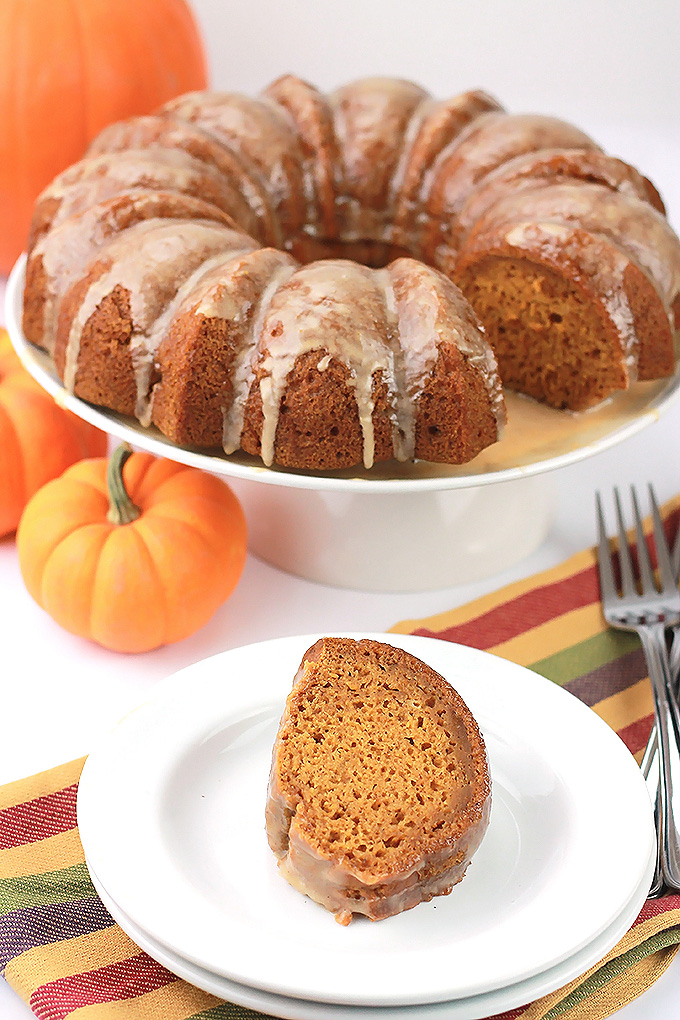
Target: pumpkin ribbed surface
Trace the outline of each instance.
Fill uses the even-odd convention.
[[[115,524],[109,518],[111,504],[105,459],[84,460],[41,489],[28,504],[17,535],[20,564],[26,586],[35,600],[64,628],[116,651],[140,652],[183,639],[204,625],[232,592],[242,572],[246,553],[246,524],[238,499],[220,479],[187,466],[135,452],[123,467],[125,492],[140,514],[127,524]]]

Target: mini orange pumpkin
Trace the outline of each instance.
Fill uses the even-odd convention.
[[[0,167],[0,272],[7,272],[25,245],[33,203],[41,190],[62,170],[82,157],[90,140],[107,124],[137,114],[150,113],[161,104],[183,92],[204,88],[207,82],[206,58],[197,25],[186,0],[67,0],[2,0],[0,7]]]
[[[84,460],[70,467],[37,493],[24,511],[16,536],[20,570],[31,596],[62,626],[115,652],[143,652],[179,641],[203,626],[236,587],[245,564],[247,544],[246,521],[240,503],[223,481],[203,471],[144,453],[134,453],[122,445],[107,459]]]
[[[105,458],[79,462],[40,490],[27,505],[16,538],[23,580],[34,599],[64,628],[118,652],[141,652],[184,639],[206,623],[235,588],[245,564],[247,540],[245,519],[239,502],[225,482],[205,472],[120,446],[107,463]]]
[[[60,475],[67,466],[83,458],[105,455],[107,447],[107,435],[57,405],[53,399],[23,367],[12,347],[6,331],[0,329],[0,537],[14,531],[28,498],[48,481]]]

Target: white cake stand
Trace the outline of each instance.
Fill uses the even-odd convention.
[[[680,390],[680,368],[670,380],[639,385],[581,416],[557,412],[508,393],[508,426],[503,438],[468,465],[455,467],[417,462],[405,465],[392,462],[367,470],[310,473],[265,467],[256,459],[240,453],[228,456],[175,445],[154,428],[143,428],[137,421],[91,405],[65,391],[49,356],[26,341],[22,328],[22,301],[26,263],[23,255],[12,271],[6,289],[6,324],[14,346],[26,368],[62,405],[110,435],[144,450],[224,477],[241,500],[248,520],[250,552],[289,573],[326,584],[369,591],[417,591],[448,587],[491,576],[531,554],[545,538],[554,515],[554,470],[572,464],[623,441],[657,420]]]

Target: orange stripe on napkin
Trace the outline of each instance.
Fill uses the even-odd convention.
[[[6,965],[6,979],[12,983],[16,970],[30,970],[32,977],[32,986],[30,990],[32,995],[41,985],[59,981],[73,975],[73,962],[74,956],[87,962],[88,970],[95,971],[110,964],[123,962],[139,954],[139,949],[117,924],[112,924],[110,928],[46,945],[34,947]]]
[[[53,870],[55,861],[59,861],[62,867],[68,867],[83,861],[83,851],[77,829],[72,829],[47,839],[29,844],[10,848],[0,852],[0,879],[23,874],[42,874]]]

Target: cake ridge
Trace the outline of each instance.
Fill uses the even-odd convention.
[[[222,91],[191,92],[171,100],[162,107],[162,112],[168,112],[178,119],[194,123],[198,121],[203,129],[216,138],[220,143],[245,154],[255,171],[259,175],[270,198],[276,217],[291,228],[283,234],[283,242],[286,248],[302,223],[301,204],[302,179],[298,172],[300,151],[299,138],[281,107],[260,97],[248,97],[236,92]]]
[[[361,218],[369,216],[374,230],[385,241],[389,235],[389,225],[393,219],[390,203],[391,185],[405,133],[412,117],[429,94],[418,85],[403,79],[374,77],[361,79],[335,90],[328,98],[333,112],[333,124],[339,152],[338,166],[341,171],[341,190],[339,194],[341,229],[345,236],[358,236],[357,214]],[[366,130],[367,121],[372,125],[371,130]]]
[[[425,178],[433,160],[444,146],[451,144],[466,126],[487,109],[501,109],[495,98],[477,90],[467,92],[446,101],[436,100],[430,96],[426,97],[414,111],[403,137],[402,151],[396,163],[390,186],[391,205],[394,211],[391,234],[395,235],[401,229],[408,229],[405,224],[421,196]],[[430,140],[423,140],[428,121],[439,122],[439,130],[433,130],[435,125],[430,122]]]
[[[45,274],[45,284],[40,312],[33,320],[25,321],[25,332],[28,339],[42,347],[51,354],[54,350],[59,312],[59,302],[79,271],[83,272],[96,253],[107,241],[135,223],[155,219],[161,222],[173,219],[179,222],[187,218],[212,220],[232,229],[237,228],[231,217],[200,199],[166,191],[140,189],[121,193],[87,208],[47,231],[33,247],[27,266],[27,289],[31,288],[31,277],[33,273]]]
[[[298,357],[308,352],[319,356],[317,371],[324,373],[333,359],[347,368],[346,383],[354,395],[363,442],[363,462],[365,467],[372,467],[375,451],[373,386],[375,374],[381,374],[389,392],[394,387],[393,372],[387,346],[382,342],[379,329],[366,308],[377,295],[372,269],[344,260],[321,260],[299,268],[284,286],[288,286],[287,300],[274,308],[275,295],[269,306],[268,315],[275,317],[273,324],[263,323],[263,333],[268,333],[266,355],[261,363],[264,379],[260,378],[265,418],[266,446],[263,438],[262,456],[266,465],[273,455],[274,423],[286,380]],[[350,313],[356,321],[356,330],[347,330]]]
[[[42,191],[36,202],[34,220],[44,215],[44,220],[33,235],[31,246],[49,229],[92,205],[122,192],[137,189],[166,189],[170,186],[179,193],[198,197],[231,215],[242,213],[242,206],[222,175],[212,166],[181,150],[155,146],[144,150],[131,150],[85,157],[62,173]]]
[[[154,301],[161,312],[164,305],[162,294],[158,290],[151,292],[139,282],[154,265],[162,266],[167,288],[172,292],[177,280],[177,260],[183,256],[185,260],[192,254],[200,265],[200,250],[214,251],[228,246],[232,239],[241,235],[212,221],[182,221],[178,226],[163,220],[160,226],[153,220],[145,220],[122,231],[108,248],[109,260],[116,250],[132,252],[127,262],[108,265],[89,285],[76,315],[70,325],[65,353],[64,384],[70,391],[74,391],[81,342],[84,328],[104,297],[117,285],[126,286],[132,298],[133,336],[140,337],[153,327],[156,316],[153,311]],[[137,407],[143,415],[145,411],[140,388],[146,375],[149,352],[144,352],[139,339],[135,345],[137,353],[133,363],[137,392]],[[188,243],[192,235],[199,243],[202,238],[204,243],[197,252]],[[150,244],[135,249],[136,242],[144,241],[145,235]],[[151,249],[152,244],[157,247],[154,253]],[[187,276],[194,271],[190,267]]]
[[[238,190],[242,195],[245,204],[255,220],[241,224],[248,232],[266,243],[281,243],[280,225],[269,200],[264,180],[252,163],[244,154],[201,129],[199,125],[173,116],[160,110],[153,114],[141,115],[111,124],[102,131],[90,145],[88,153],[111,153],[120,151],[128,146],[146,148],[153,145],[169,146],[176,145],[198,158],[214,166],[231,182],[238,180]]]
[[[484,176],[477,189],[468,198],[459,213],[460,237],[464,240],[471,228],[511,186],[515,194],[524,189],[538,188],[544,185],[580,181],[599,184],[649,202],[660,214],[665,215],[663,203],[655,190],[651,192],[649,182],[630,165],[597,149],[580,149],[548,148],[521,154],[502,163]]]
[[[309,217],[304,229],[315,237],[321,234],[320,226],[324,226],[323,236],[334,238],[338,236],[338,226],[336,204],[336,195],[339,183],[335,175],[339,163],[337,139],[335,135],[332,113],[326,97],[313,84],[289,74],[278,78],[265,89],[263,94],[275,102],[285,112],[298,135],[302,150],[309,150],[310,157],[315,163],[316,174],[307,167],[313,198],[311,205],[315,215]],[[304,97],[311,116],[306,116],[301,101]]]
[[[136,367],[137,397],[136,416],[142,425],[148,427],[152,421],[154,388],[150,385],[153,366],[153,357],[163,337],[180,308],[188,296],[192,295],[198,285],[213,269],[224,267],[225,263],[252,249],[237,247],[225,257],[225,252],[220,252],[206,259],[194,269],[192,273],[184,279],[172,297],[156,318],[145,334],[139,333],[133,335],[130,342],[133,367]]]
[[[493,110],[484,113],[474,119],[445,147],[440,151],[424,180],[421,194],[424,209],[429,213],[429,226],[424,243],[436,250],[438,235],[456,251],[458,247],[457,229],[459,212],[469,194],[498,166],[527,151],[535,152],[555,145],[557,140],[565,148],[573,147],[600,148],[584,132],[560,118],[534,114],[516,114]]]

